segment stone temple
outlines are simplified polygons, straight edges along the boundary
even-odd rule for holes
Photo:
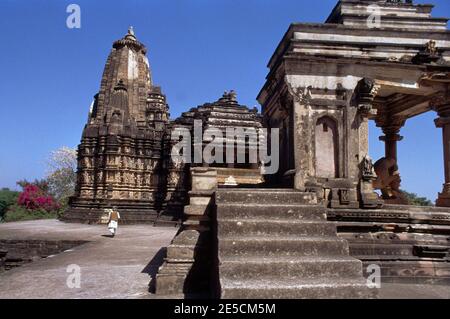
[[[372,265],[380,266],[382,282],[450,283],[450,33],[447,29],[448,19],[432,17],[433,5],[418,4],[411,0],[339,0],[324,24],[299,23],[291,24],[269,61],[266,82],[257,97],[263,113],[238,104],[235,91],[227,92],[215,102],[205,104],[184,113],[177,120],[170,120],[166,98],[152,82],[145,46],[138,41],[131,29],[124,38],[114,43],[79,146],[78,181],[76,193],[63,219],[67,221],[102,223],[103,208],[116,205],[127,223],[182,223],[179,233],[167,249],[167,256],[156,277],[156,293],[160,295],[203,296],[219,298],[376,298],[376,289],[370,289],[365,278],[371,273]],[[437,113],[436,128],[443,131],[444,185],[434,207],[412,207],[401,191],[401,163],[397,159],[397,144],[402,141],[401,129],[410,118],[432,111]],[[246,163],[179,162],[172,159],[171,150],[179,140],[173,139],[173,131],[204,132],[213,127],[222,131],[235,127],[250,129],[259,136],[244,139]],[[271,142],[272,129],[279,129],[279,169],[274,173],[266,173],[267,162],[259,156],[253,162],[249,153],[264,141]],[[385,157],[372,161],[368,147],[368,122],[373,120],[383,133],[379,140],[385,144]],[[209,140],[198,140],[185,143],[191,157],[207,148]],[[215,141],[224,144],[230,141],[228,135]],[[268,136],[258,133],[267,128]]]

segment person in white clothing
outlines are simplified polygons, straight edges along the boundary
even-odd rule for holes
[[[113,209],[109,209],[107,210],[108,214],[108,229],[111,233],[113,237],[116,235],[118,228],[118,223],[121,217],[120,218],[120,214],[115,206]]]

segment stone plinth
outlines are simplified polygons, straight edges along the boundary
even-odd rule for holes
[[[216,170],[207,168],[191,168],[192,190],[189,194],[190,200],[190,204],[184,208],[184,219],[181,230],[167,249],[167,255],[164,263],[159,270],[156,279],[156,295],[178,295],[183,294],[187,296],[207,293],[210,289],[210,274],[213,261],[211,257],[213,254],[212,250],[211,215],[213,208],[213,195],[217,187],[217,174]]]
[[[450,283],[450,244],[448,240],[450,233],[450,208],[422,207],[402,205],[389,205],[385,204],[382,209],[374,210],[357,209],[341,210],[329,209],[327,213],[329,220],[336,221],[339,236],[349,242],[350,252],[352,256],[361,260],[366,267],[371,264],[375,264],[381,267],[382,282],[433,283]]]

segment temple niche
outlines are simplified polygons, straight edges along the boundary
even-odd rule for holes
[[[331,118],[326,116],[317,120],[315,128],[315,151],[316,175],[320,178],[337,178],[339,174],[338,171],[338,138],[337,123]]]

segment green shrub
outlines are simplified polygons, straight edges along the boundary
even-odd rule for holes
[[[410,206],[411,205],[418,206],[434,206],[433,202],[427,198],[425,197],[421,197],[418,195],[414,193],[410,193],[403,190],[402,191],[409,201]]]
[[[9,207],[17,203],[17,199],[19,195],[19,192],[15,191],[11,191],[10,189],[6,188],[2,188],[0,191],[0,222],[4,221],[4,219]]]
[[[58,217],[58,211],[48,212],[44,210],[35,210],[31,211],[19,206],[15,204],[10,206],[4,216],[4,221],[7,222],[25,221],[29,220],[48,219],[53,219]]]
[[[5,201],[1,200],[0,201],[0,223],[3,219],[3,215],[4,216],[8,207],[7,203]]]
[[[0,201],[1,201],[5,202],[7,206],[9,206],[16,203],[17,201],[17,199],[20,193],[17,191],[11,191],[11,190],[7,188],[4,188],[0,190]]]

